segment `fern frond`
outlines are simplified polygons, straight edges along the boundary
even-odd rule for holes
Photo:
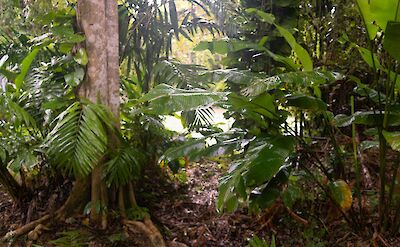
[[[93,167],[105,153],[108,141],[107,128],[111,128],[112,118],[104,106],[88,103],[75,102],[56,118],[57,124],[48,135],[45,144],[48,156],[52,159],[52,163],[63,168],[76,176],[84,176],[88,175]]]

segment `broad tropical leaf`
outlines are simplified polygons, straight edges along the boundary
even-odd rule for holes
[[[332,196],[336,203],[345,211],[349,210],[351,207],[353,201],[352,199],[352,195],[351,190],[349,186],[345,181],[341,180],[336,180],[338,181],[330,182],[329,185],[328,185]]]
[[[263,80],[259,80],[247,87],[242,90],[242,93],[247,96],[255,96],[263,93],[267,91],[272,89],[287,88],[302,88],[313,87],[318,86],[322,84],[332,82],[340,78],[340,75],[332,72],[325,72],[313,71],[311,72],[292,72],[280,74],[275,76],[269,77]],[[293,93],[293,90],[290,91]]]
[[[384,117],[384,113],[369,111],[365,111],[367,112],[356,112],[352,115],[348,116],[343,114],[336,115],[334,119],[334,123],[339,127],[345,127],[351,125],[352,123],[369,126],[381,126],[383,122]],[[392,112],[394,113],[389,113],[388,118],[389,127],[390,126],[399,126],[400,124],[400,114],[398,113]]]
[[[384,49],[394,58],[398,61],[400,61],[400,46],[399,48],[400,40],[400,22],[395,22],[391,21],[387,23],[387,26],[385,31],[384,42]]]
[[[196,108],[213,104],[225,98],[226,93],[209,92],[205,90],[199,89],[186,90],[180,89],[175,88],[166,84],[162,84],[157,86],[139,100],[141,102],[149,102],[149,106],[143,108],[141,111],[150,114],[160,115],[164,115],[180,111],[187,111],[196,109]]]
[[[247,188],[253,189],[267,183],[271,186],[262,187],[258,197],[256,192],[253,202],[260,206],[269,204],[267,203],[280,194],[275,193],[277,188],[275,187],[282,181],[281,176],[286,177],[285,164],[294,147],[294,142],[293,138],[285,136],[278,136],[269,138],[258,138],[250,144],[250,146],[243,159],[239,160],[232,164],[227,174],[221,178],[219,188],[219,196],[217,202],[217,209],[222,212],[225,207],[229,211],[233,210],[237,207],[239,198],[247,200]],[[278,176],[281,171],[283,173]]]

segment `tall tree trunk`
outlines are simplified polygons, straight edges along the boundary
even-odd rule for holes
[[[78,0],[78,5],[77,14],[80,27],[84,33],[86,38],[85,42],[88,58],[86,77],[80,89],[79,93],[80,97],[86,98],[95,103],[100,103],[107,106],[117,120],[115,124],[118,127],[119,119],[119,108],[120,104],[119,87],[119,55],[118,14],[117,0]],[[101,180],[105,169],[102,161],[94,166],[91,176],[91,219],[94,224],[106,227],[106,214],[103,209],[107,201],[107,193],[104,193],[105,189],[105,182]]]

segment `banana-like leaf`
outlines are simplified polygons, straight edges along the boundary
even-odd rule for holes
[[[199,139],[195,139],[187,141],[182,145],[181,146],[169,148],[160,158],[159,161],[160,164],[163,161],[169,162],[182,157],[186,156],[190,156],[194,153],[198,152],[203,149],[204,149],[206,145],[205,142],[205,138],[201,138]]]
[[[228,102],[233,110],[244,115],[247,119],[251,119],[258,123],[260,126],[267,127],[267,123],[266,119],[275,119],[279,116],[277,113],[277,107],[275,103],[275,99],[273,95],[266,93],[260,95],[252,99],[247,97],[239,96],[233,93],[231,93],[228,98]]]
[[[164,115],[180,111],[187,111],[196,109],[199,107],[210,105],[215,103],[224,99],[226,95],[225,93],[209,92],[205,90],[199,89],[186,90],[182,89],[178,89],[171,86],[164,84],[162,84],[157,86],[139,100],[139,102],[149,102],[148,106],[141,109],[140,112],[145,112],[149,114],[160,115]]]
[[[279,136],[272,138],[262,138],[253,142],[246,155],[246,170],[244,174],[243,173],[247,186],[259,185],[273,178],[284,164],[285,161],[293,150],[294,146],[294,141],[292,137],[286,136]]]
[[[77,176],[85,176],[89,174],[91,170],[105,153],[107,149],[108,139],[107,129],[113,130],[111,124],[114,120],[104,106],[88,103],[75,102],[58,116],[55,121],[58,122],[47,137],[45,143],[45,147],[52,163],[63,168]]]

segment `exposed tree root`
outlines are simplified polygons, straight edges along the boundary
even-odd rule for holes
[[[5,243],[17,238],[35,229],[38,225],[42,225],[47,223],[52,217],[52,215],[48,214],[37,220],[31,222],[15,230],[8,232],[5,236],[1,238],[0,243]]]
[[[90,193],[90,181],[86,179],[76,181],[70,195],[63,205],[56,212],[49,214],[9,232],[0,239],[0,244],[11,242],[21,236],[28,234],[29,239],[33,240],[37,240],[42,232],[58,221],[64,220],[82,209],[84,202],[88,200]],[[149,247],[167,247],[160,232],[149,217],[145,217],[143,221],[138,221],[126,220],[125,200],[123,187],[119,187],[119,205],[121,213],[123,219],[122,222],[130,232],[141,232],[149,241]],[[128,195],[129,203],[137,207],[133,187],[131,184],[128,188]],[[102,218],[102,227],[107,225],[106,219]]]
[[[153,223],[150,218],[145,218],[143,222],[139,221],[123,220],[124,225],[132,232],[136,232],[138,231],[142,233],[149,239],[149,243],[148,247],[166,247],[166,245],[163,238],[161,234],[157,228]]]
[[[22,226],[14,230],[9,232],[4,236],[0,240],[0,244],[8,242],[28,233],[34,237],[39,237],[35,235],[40,235],[42,229],[46,229],[45,225],[49,225],[57,221],[62,220],[76,212],[78,210],[82,208],[82,204],[85,200],[89,191],[89,184],[87,180],[77,180],[75,183],[70,195],[62,207],[55,212],[44,216],[36,220]]]

